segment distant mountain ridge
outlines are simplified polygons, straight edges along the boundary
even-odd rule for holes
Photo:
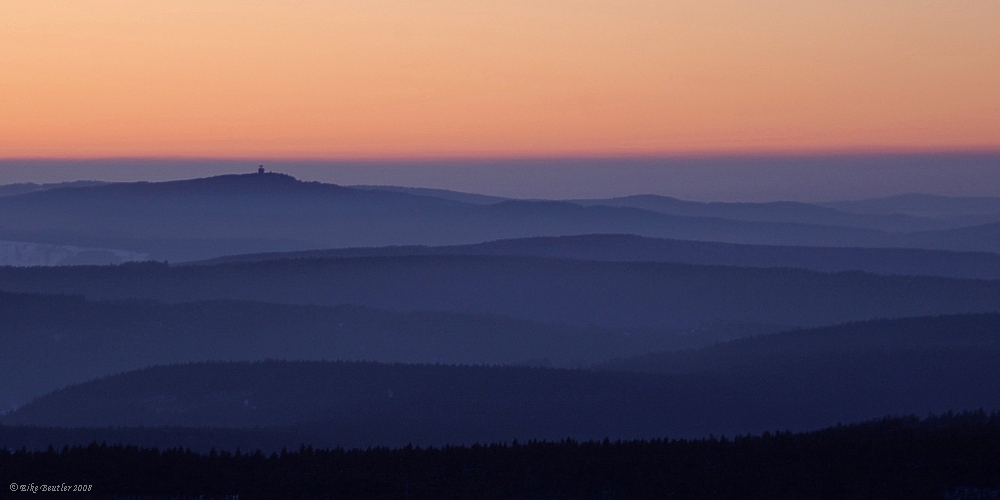
[[[824,272],[861,271],[885,275],[939,276],[972,279],[1000,279],[1000,255],[986,252],[960,252],[912,249],[789,247],[661,239],[630,235],[601,234],[552,237],[540,237],[493,241],[476,244],[433,247],[425,246],[403,246],[317,250],[236,255],[187,263],[182,265],[203,265],[274,260],[421,255],[478,255],[546,257],[617,262],[665,262],[746,267],[777,267],[807,269]]]
[[[392,191],[351,189],[330,184],[302,182],[278,173],[216,176],[218,177],[158,183],[120,183],[76,189],[58,189],[0,198],[0,228],[10,231],[62,232],[121,238],[263,238],[297,240],[309,245],[327,241],[326,246],[342,246],[350,240],[362,245],[403,243],[476,242],[491,239],[488,235],[554,235],[584,232],[607,232],[613,228],[639,233],[680,231],[690,238],[728,234],[733,238],[772,238],[787,233],[787,237],[835,242],[876,237],[882,233],[849,228],[753,223],[725,219],[675,217],[627,207],[584,207],[569,202],[508,200],[486,206]]]
[[[331,184],[299,181],[285,174],[264,173],[164,182],[117,183],[84,187],[64,187],[0,197],[0,239],[82,247],[115,248],[149,254],[152,259],[176,261],[195,260],[237,253],[399,245],[454,245],[512,238],[590,234],[633,234],[651,237],[750,244],[845,247],[907,247],[1000,252],[1000,229],[994,225],[961,228],[962,239],[947,232],[900,233],[874,228],[923,223],[912,217],[901,222],[897,216],[879,219],[802,204],[704,204],[656,198],[659,209],[687,214],[680,215],[632,206],[637,198],[617,202],[621,207],[560,201],[507,200],[489,204],[458,201],[426,190],[355,189]],[[668,210],[662,206],[679,204],[680,208]]]
[[[948,197],[932,195],[912,194],[866,200],[812,203],[785,201],[761,202],[701,202],[685,200],[663,195],[638,194],[619,197],[557,200],[587,206],[632,207],[670,215],[696,217],[714,217],[757,222],[779,222],[854,227],[906,232],[935,230],[985,224],[1000,221],[1000,198],[979,197],[975,198]],[[440,189],[390,186],[358,185],[350,188],[393,191],[478,204],[493,204],[505,201],[531,201]]]
[[[97,186],[107,184],[107,182],[99,181],[70,181],[72,182],[49,183],[38,184],[36,183],[20,183],[0,185],[0,196],[9,196],[60,188],[73,188]]]
[[[714,217],[752,222],[807,224],[861,228],[903,232],[945,229],[956,227],[944,220],[900,214],[872,214],[847,212],[813,204],[786,201],[759,203],[696,202],[655,195],[634,195],[620,198],[567,200],[585,206],[607,206],[636,208],[671,215],[694,217]],[[1000,210],[996,218],[1000,221]]]
[[[397,192],[423,196],[427,196],[458,201],[465,203],[481,204],[485,205],[499,203],[505,201],[517,201],[517,199],[456,191],[443,189],[412,187],[395,186],[389,185],[352,185],[347,187],[354,189],[364,190],[385,191]]]
[[[955,197],[917,193],[910,193],[891,197],[813,203],[786,201],[758,202],[705,202],[691,201],[663,195],[639,194],[609,198],[585,198],[560,200],[587,206],[617,206],[639,208],[667,214],[701,217],[718,217],[749,221],[792,222],[813,224],[876,228],[893,231],[915,231],[941,229],[984,224],[1000,221],[1000,197]],[[492,204],[516,199],[442,189],[379,185],[358,185],[351,188],[394,191],[479,204]]]
[[[841,201],[821,203],[819,205],[847,212],[857,213],[886,215],[895,214],[903,214],[920,217],[953,218],[975,215],[993,215],[1000,214],[1000,197],[956,197],[915,193],[910,193],[894,196],[851,201]]]

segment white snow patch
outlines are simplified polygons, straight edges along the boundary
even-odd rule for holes
[[[27,242],[7,241],[0,240],[0,266],[48,266],[71,265],[93,265],[116,264],[124,262],[149,260],[149,255],[125,250],[81,247]]]

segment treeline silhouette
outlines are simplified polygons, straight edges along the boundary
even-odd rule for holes
[[[699,499],[966,499],[995,498],[1000,490],[1000,414],[979,412],[917,417],[890,418],[802,433],[778,432],[752,436],[719,437],[691,440],[660,439],[633,441],[532,441],[519,443],[421,448],[318,449],[304,446],[296,450],[270,454],[251,450],[230,450],[199,453],[183,449],[156,449],[100,444],[42,451],[0,450],[0,477],[18,484],[92,484],[92,493],[82,498],[217,498],[237,494],[240,499],[275,498],[511,499],[522,498],[602,499],[611,498],[644,499],[682,498]]]
[[[174,302],[226,299],[333,306],[348,303],[396,311],[428,310],[493,314],[546,323],[611,327],[697,328],[712,324],[744,323],[793,326],[821,326],[866,319],[1000,311],[1000,281],[964,280],[935,277],[883,276],[859,272],[825,273],[794,269],[746,268],[648,262],[601,262],[533,257],[440,255],[278,260],[197,266],[171,266],[156,263],[42,268],[0,268],[0,291],[82,295],[94,300],[140,298]]]

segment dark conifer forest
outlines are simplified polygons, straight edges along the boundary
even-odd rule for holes
[[[328,498],[501,499],[524,498],[597,499],[613,498],[762,499],[841,498],[852,499],[994,499],[1000,492],[1000,415],[975,412],[930,417],[898,417],[832,427],[807,433],[771,432],[750,436],[715,436],[692,440],[663,439],[618,441],[579,441],[571,439],[463,446],[344,449],[321,449],[305,446],[268,453],[235,449],[199,453],[183,448],[160,449],[95,443],[58,449],[0,451],[0,475],[19,479],[16,484],[90,486],[87,492],[75,494],[83,498]]]

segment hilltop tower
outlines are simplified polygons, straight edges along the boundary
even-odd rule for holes
[[[258,174],[263,174],[265,173],[265,169],[264,169],[263,165],[260,165],[257,171]]]

